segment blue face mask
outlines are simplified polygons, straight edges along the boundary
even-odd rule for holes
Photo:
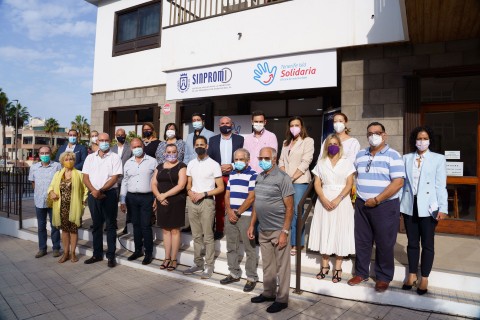
[[[109,142],[100,142],[99,146],[100,150],[104,152],[108,150],[110,146]]]
[[[138,148],[134,148],[132,151],[132,153],[133,153],[135,157],[141,157],[143,154],[143,149],[140,147],[136,147]]]
[[[40,155],[40,160],[45,163],[51,162],[50,161],[50,155]]]
[[[234,163],[235,170],[240,171],[241,171],[246,167],[246,163],[242,161],[238,161]]]
[[[265,171],[267,171],[272,168],[272,161],[270,160],[262,160],[259,162],[259,166]]]
[[[202,121],[196,121],[192,123],[194,129],[197,130],[201,130],[203,127]]]
[[[69,136],[68,141],[69,139],[69,143],[74,144],[77,142],[77,138],[75,137]]]

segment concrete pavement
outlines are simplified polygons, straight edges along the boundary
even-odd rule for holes
[[[38,248],[36,243],[6,236],[0,234],[0,319],[204,319],[337,319],[464,319],[435,313],[423,312],[409,309],[365,303],[313,294],[305,293],[300,296],[291,293],[288,309],[274,315],[267,314],[265,310],[268,304],[251,304],[249,298],[261,292],[261,282],[253,294],[248,294],[234,290],[219,288],[216,284],[221,275],[215,275],[213,280],[201,282],[188,277],[171,277],[167,274],[157,274],[121,265],[113,269],[106,268],[106,263],[98,263],[88,266],[82,263],[86,257],[80,256],[80,262],[59,264],[51,254],[39,259],[33,258]]]

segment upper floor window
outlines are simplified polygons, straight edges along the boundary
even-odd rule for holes
[[[161,8],[161,1],[152,1],[145,4],[117,12],[115,22],[115,32],[113,48],[113,56],[159,47],[160,45]]]

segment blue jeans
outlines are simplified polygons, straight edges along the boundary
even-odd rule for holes
[[[291,245],[294,246],[296,245],[296,238],[297,222],[297,218],[298,214],[297,209],[299,203],[302,198],[308,187],[308,183],[296,184],[294,182],[293,186],[295,191],[294,198],[294,215],[291,224]],[[305,232],[304,227],[301,231],[301,245],[304,246],[305,236]],[[304,209],[302,208],[301,214],[303,218]]]
[[[60,232],[57,228],[52,225],[52,208],[41,208],[35,207],[36,215],[37,216],[39,248],[40,251],[47,251],[47,232],[46,228],[47,222],[47,213],[50,220],[52,246],[53,250],[60,250]]]

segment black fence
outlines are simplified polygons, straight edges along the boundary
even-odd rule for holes
[[[22,228],[22,199],[33,196],[33,190],[31,182],[28,181],[29,168],[17,167],[15,168],[0,168],[0,211],[6,212],[8,217],[11,215],[19,215],[20,228]]]

